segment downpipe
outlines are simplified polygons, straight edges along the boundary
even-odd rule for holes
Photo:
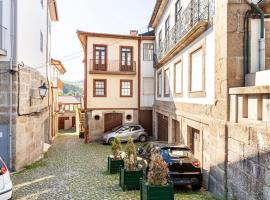
[[[260,15],[260,25],[261,23],[260,30],[260,38],[258,42],[259,42],[259,70],[261,71],[265,70],[265,23],[264,14],[263,10],[262,10],[255,4],[250,0],[246,0],[247,2],[252,8],[256,13]]]

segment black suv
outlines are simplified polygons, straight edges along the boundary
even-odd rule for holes
[[[138,148],[137,152],[138,154],[138,159],[139,165],[143,168],[146,175],[147,175],[149,167],[151,152],[158,150],[162,156],[164,160],[168,165],[169,170],[168,179],[174,183],[174,185],[191,185],[192,189],[197,190],[201,189],[202,185],[202,171],[200,167],[200,163],[198,159],[195,158],[188,147],[181,145],[170,144],[163,142],[149,142]]]

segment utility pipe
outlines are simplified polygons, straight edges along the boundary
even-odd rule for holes
[[[260,30],[259,48],[259,67],[260,71],[265,70],[265,35],[264,31],[265,27],[265,19],[263,10],[262,10],[255,4],[250,0],[246,0],[253,9],[254,11],[260,15],[260,25],[261,23]]]

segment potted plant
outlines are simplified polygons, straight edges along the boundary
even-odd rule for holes
[[[143,172],[142,169],[138,169],[137,157],[136,148],[134,144],[133,140],[130,136],[129,138],[126,147],[125,152],[124,163],[124,167],[121,168],[119,180],[119,184],[125,192],[126,189],[139,189],[140,187],[140,180],[143,176]]]
[[[166,163],[163,159],[159,152],[152,152],[151,159],[149,167],[149,171],[147,177],[147,181],[141,181],[140,188],[140,196],[141,200],[149,200],[153,199],[166,200],[172,200],[174,199],[174,195],[173,184],[167,180],[167,176],[169,171]]]
[[[124,162],[121,156],[121,148],[122,150],[120,139],[116,137],[113,142],[112,145],[112,155],[108,156],[108,171],[111,175],[112,174],[119,172],[121,166],[124,166]]]

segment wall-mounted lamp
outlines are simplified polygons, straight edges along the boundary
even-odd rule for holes
[[[38,88],[39,90],[39,96],[41,97],[36,98],[38,97],[34,97],[30,96],[30,107],[32,104],[32,99],[41,99],[41,100],[45,98],[47,93],[48,89],[45,83],[44,83]]]

